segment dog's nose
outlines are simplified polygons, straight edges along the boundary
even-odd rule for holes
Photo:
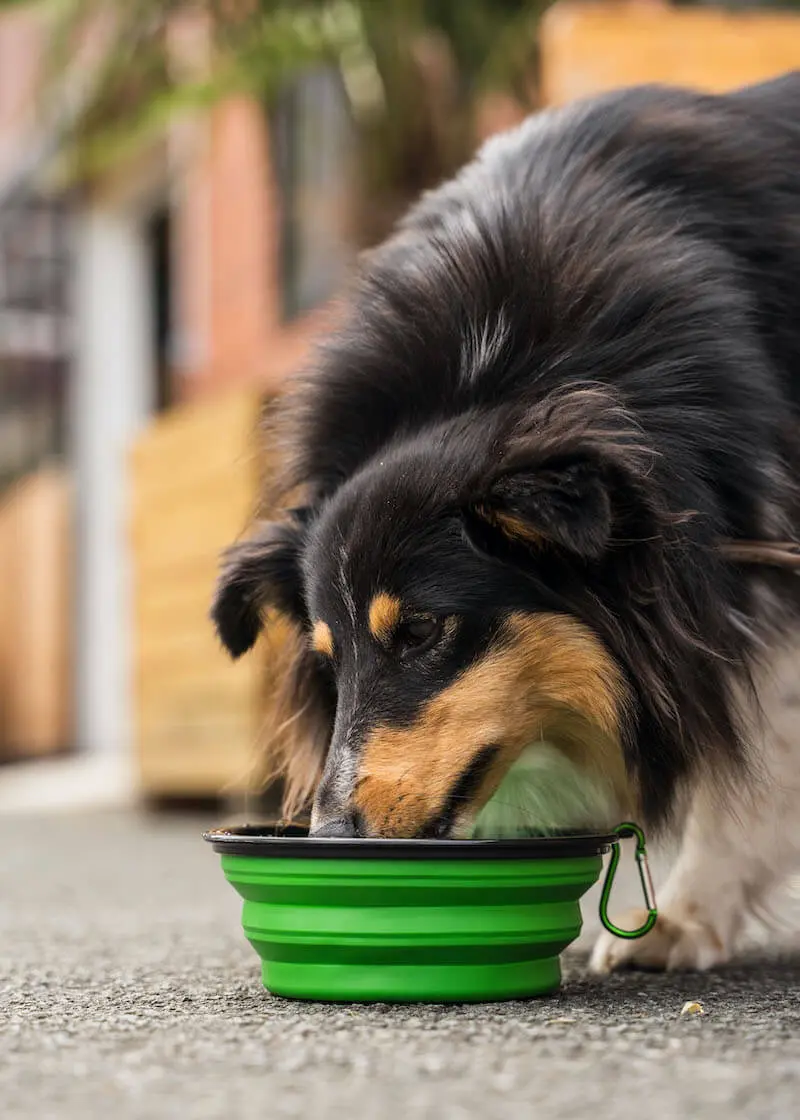
[[[348,838],[363,835],[360,826],[361,822],[359,816],[355,811],[324,822],[318,826],[311,829],[310,836],[317,838]]]

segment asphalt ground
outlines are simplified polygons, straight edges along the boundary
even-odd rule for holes
[[[260,985],[257,960],[240,933],[238,900],[219,872],[216,856],[198,839],[204,820],[108,814],[0,821],[0,1115],[6,1120],[88,1120],[105,1116],[113,1120],[337,1118],[464,1120],[521,1117],[660,1120],[664,1118],[795,1118],[800,1116],[800,957],[792,954],[793,935],[785,935],[736,964],[706,975],[625,974],[602,979],[587,974],[581,951],[566,954],[564,987],[558,995],[536,1000],[472,1006],[345,1006],[302,1004],[270,997]],[[705,1015],[681,1017],[687,1000],[701,1001]]]

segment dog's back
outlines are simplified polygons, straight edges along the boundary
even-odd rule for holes
[[[632,207],[627,235],[636,247],[637,224],[642,233],[689,236],[717,246],[726,255],[752,301],[761,336],[778,369],[793,382],[793,395],[800,393],[800,299],[795,278],[800,274],[800,75],[800,71],[716,98],[659,86],[637,87],[534,116],[516,129],[489,142],[478,157],[455,181],[429,194],[403,223],[406,233],[451,235],[455,221],[496,208],[510,212],[523,229],[533,207],[546,227],[548,211],[590,249],[594,226],[611,221],[627,203]],[[552,247],[555,258],[546,259],[548,245],[539,245],[546,258],[535,263],[555,272],[572,267],[557,239]],[[648,212],[646,218],[636,212],[636,202]]]
[[[651,414],[654,440],[680,448],[695,414],[698,440],[721,445],[719,471],[730,472],[737,498],[730,512],[740,536],[760,536],[765,528],[741,513],[759,504],[759,480],[744,477],[766,450],[800,470],[794,430],[786,406],[800,407],[800,83],[800,73],[721,98],[656,86],[631,89],[532,117],[517,128],[490,141],[457,178],[425,196],[385,244],[368,256],[344,330],[328,344],[305,418],[298,477],[323,497],[389,441],[439,420],[520,395],[537,400],[559,386],[588,379],[618,388],[646,425]],[[705,406],[713,404],[712,432]]]

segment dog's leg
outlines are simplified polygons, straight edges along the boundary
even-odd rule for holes
[[[727,961],[731,956],[748,915],[759,908],[769,892],[788,876],[800,858],[800,663],[795,652],[777,660],[759,693],[762,711],[756,736],[755,780],[736,792],[722,791],[711,776],[697,788],[689,812],[678,857],[659,899],[660,918],[652,932],[638,941],[624,941],[606,933],[599,938],[591,958],[592,969],[601,973],[627,967],[662,969],[705,969]],[[626,915],[618,924],[632,928],[644,921],[642,911]]]

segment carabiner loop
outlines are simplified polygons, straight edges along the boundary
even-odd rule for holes
[[[657,919],[657,908],[654,890],[648,862],[644,832],[638,825],[626,821],[612,830],[619,839],[612,844],[610,860],[601,892],[599,907],[599,916],[604,927],[615,936],[626,939],[636,939],[642,937],[652,929]],[[608,916],[608,904],[613,883],[621,854],[619,840],[631,836],[636,837],[636,849],[635,856],[648,914],[644,923],[636,930],[624,930],[614,924]]]

